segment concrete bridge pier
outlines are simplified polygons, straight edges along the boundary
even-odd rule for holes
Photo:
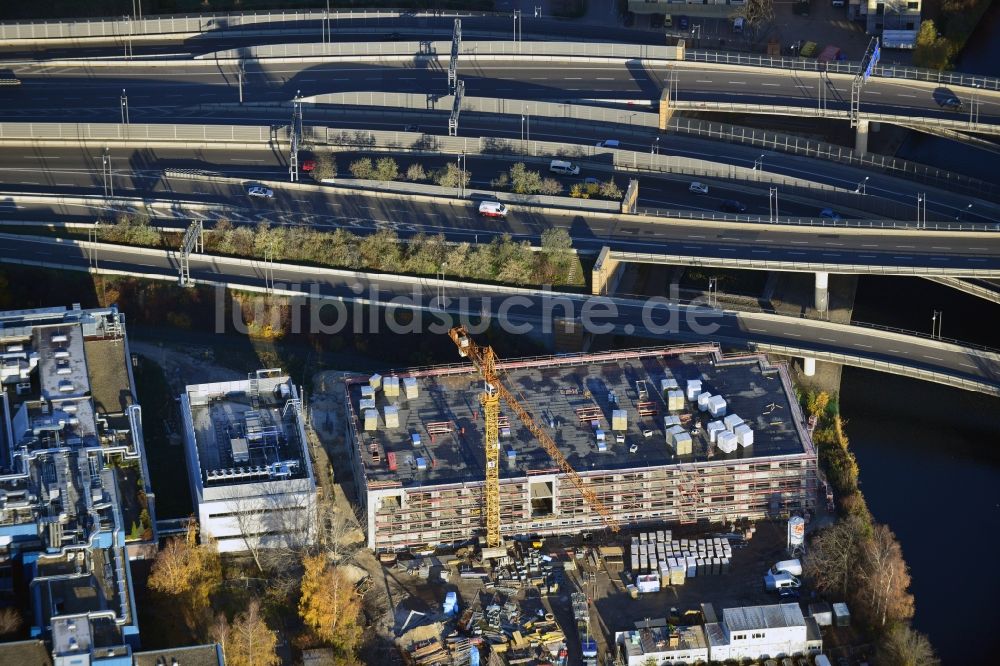
[[[815,308],[818,312],[823,313],[827,312],[829,307],[829,287],[828,289],[829,276],[829,272],[815,272],[815,292],[814,296],[815,302]]]
[[[610,247],[604,245],[592,270],[592,294],[608,296],[614,295],[623,275],[624,264],[610,257]]]
[[[856,128],[855,147],[855,151],[861,153],[868,152],[869,121],[858,119]]]
[[[816,359],[809,357],[803,357],[803,374],[808,377],[814,376],[816,372]]]

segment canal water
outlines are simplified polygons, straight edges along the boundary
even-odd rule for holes
[[[910,567],[916,604],[915,628],[929,635],[944,664],[989,663],[997,641],[987,638],[993,635],[1000,579],[995,563],[1000,536],[1000,399],[921,381],[853,368],[844,368],[840,400],[852,449],[858,459],[862,488],[874,517],[894,529]],[[854,319],[930,332],[934,310],[943,312],[943,335],[1000,347],[1000,336],[994,323],[1000,319],[1000,307],[921,279],[864,276],[859,282]]]

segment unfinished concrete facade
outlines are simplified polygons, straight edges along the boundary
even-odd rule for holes
[[[506,383],[542,427],[546,428],[568,460],[623,526],[665,523],[721,522],[741,517],[762,518],[813,509],[817,495],[817,458],[784,366],[771,366],[763,355],[722,356],[714,345],[523,359],[500,364]],[[383,377],[347,377],[348,436],[360,502],[366,513],[369,548],[394,551],[422,544],[457,544],[477,537],[483,531],[483,420],[479,398],[483,382],[470,366],[458,365],[401,372]],[[500,409],[501,448],[500,494],[503,535],[570,533],[602,529],[602,521],[508,408]],[[703,393],[723,397],[722,413],[703,411],[696,399]],[[744,425],[740,444],[721,444],[723,415],[732,417],[725,426],[729,432]],[[679,391],[686,392],[689,380],[702,383],[697,395],[670,396],[664,389],[676,382]]]

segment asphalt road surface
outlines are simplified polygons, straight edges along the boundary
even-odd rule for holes
[[[618,331],[650,338],[716,340],[731,344],[766,343],[787,345],[805,351],[831,351],[868,359],[887,361],[1000,386],[1000,361],[995,354],[984,358],[962,348],[944,345],[914,336],[897,336],[878,330],[783,317],[769,319],[733,312],[722,312],[699,306],[682,306],[627,299],[604,299],[571,296],[573,314],[583,316],[585,303],[592,326],[604,326],[604,332]],[[194,279],[224,280],[233,285],[264,287],[268,277],[280,288],[294,287],[321,296],[346,300],[369,299],[377,303],[394,303],[401,308],[431,307],[438,293],[436,280],[424,280],[424,287],[415,289],[411,282],[401,277],[347,272],[331,275],[319,274],[307,268],[291,269],[276,265],[269,270],[262,265],[229,269],[212,257],[192,257],[191,274]],[[495,314],[501,323],[538,323],[550,312],[563,313],[552,305],[558,294],[528,293],[515,300],[500,298],[489,285],[451,285],[445,287],[446,307],[478,316],[484,312]],[[72,245],[26,239],[13,247],[0,244],[0,262],[25,261],[85,267],[91,264],[85,250]],[[176,276],[175,258],[141,253],[132,247],[101,251],[97,260],[102,269]]]

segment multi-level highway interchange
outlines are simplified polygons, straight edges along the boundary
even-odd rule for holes
[[[872,123],[892,123],[990,147],[1000,129],[998,80],[876,66],[870,79],[859,76],[862,62],[833,63],[821,73],[814,61],[750,58],[662,45],[662,37],[648,32],[572,25],[524,16],[515,42],[509,17],[461,16],[460,38],[453,17],[386,14],[338,16],[326,44],[320,13],[256,18],[256,23],[164,19],[49,25],[45,30],[3,25],[0,100],[1,213],[4,223],[90,223],[120,211],[146,210],[158,225],[185,228],[194,220],[305,225],[365,232],[390,226],[403,236],[438,231],[451,240],[485,242],[504,232],[536,243],[550,226],[569,229],[576,251],[600,256],[594,275],[595,293],[615,301],[615,331],[651,336],[640,314],[642,300],[614,296],[617,273],[627,261],[815,272],[818,311],[825,310],[827,274],[858,273],[925,276],[996,300],[1000,268],[1000,197],[993,173],[974,179],[865,152]],[[423,287],[419,307],[429,307],[442,286],[455,305],[476,312],[498,307],[500,287],[441,281],[258,264],[202,255],[3,235],[0,250],[4,262],[112,271],[261,288],[269,281],[324,295],[357,299],[356,281],[376,288],[380,301]],[[995,394],[1000,392],[1000,354],[960,342],[776,314],[725,310],[711,338],[727,343],[897,372]],[[562,179],[567,186],[588,176],[639,180],[638,198],[628,214],[567,198],[542,204],[508,197],[512,213],[504,220],[477,216],[475,201],[490,196],[489,181],[519,159],[542,171],[560,153],[584,166],[580,177]],[[404,165],[415,159],[432,168],[466,155],[465,167],[475,175],[468,191],[384,195],[346,179],[322,185],[299,173],[299,146],[337,150],[342,170],[361,151],[386,148]],[[782,135],[782,117],[818,116],[856,130],[855,150]],[[536,320],[545,294],[513,288],[528,301],[504,314],[514,319]],[[768,131],[739,127],[739,117],[772,116]],[[273,188],[274,199],[258,200],[245,196],[249,182]],[[740,200],[747,208],[741,216],[719,212],[722,201]],[[708,196],[687,191],[693,179],[710,184]],[[963,101],[958,111],[943,103],[952,94]],[[668,337],[702,337],[684,328]],[[820,215],[822,209],[836,210],[837,221]],[[710,118],[726,112],[724,125]],[[596,146],[613,138],[618,147]]]

